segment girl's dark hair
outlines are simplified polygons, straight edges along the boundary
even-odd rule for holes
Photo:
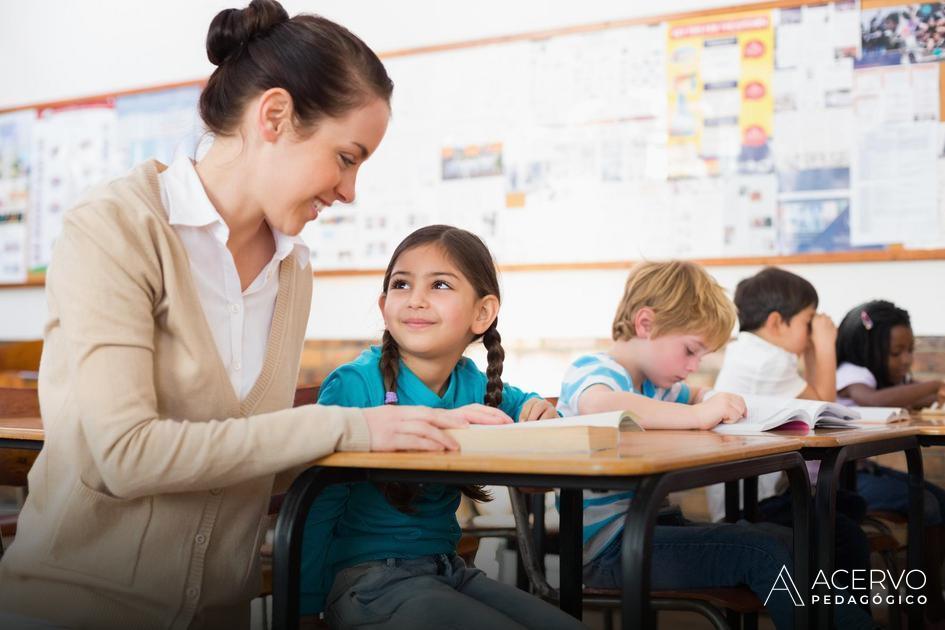
[[[418,229],[405,238],[393,252],[383,280],[383,294],[387,294],[392,273],[399,257],[406,252],[421,246],[432,245],[438,246],[472,285],[478,297],[494,295],[501,300],[499,285],[494,262],[488,249],[481,239],[471,232],[447,225],[432,225]],[[482,340],[487,352],[487,385],[483,403],[498,408],[502,401],[503,384],[501,378],[504,356],[496,318],[485,332],[471,341]],[[386,392],[396,392],[400,360],[399,348],[389,331],[385,330],[382,339],[381,356],[379,364]],[[389,483],[379,484],[389,502],[403,512],[411,512],[410,504],[419,494],[419,487],[414,484]],[[491,501],[491,495],[480,486],[462,486],[461,491],[475,501]]]
[[[230,135],[237,129],[246,104],[255,96],[271,88],[284,88],[293,100],[295,122],[300,129],[310,129],[323,117],[339,117],[377,97],[389,104],[393,85],[381,61],[363,41],[343,27],[320,16],[303,14],[291,18],[277,0],[253,0],[245,9],[227,9],[218,13],[210,24],[206,44],[208,58],[216,67],[200,96],[200,114],[208,129],[218,135]]]
[[[750,332],[760,329],[772,312],[778,312],[786,324],[798,313],[808,307],[818,307],[818,294],[811,283],[798,275],[776,267],[767,267],[756,274],[739,282],[734,295],[734,302],[737,307],[740,331]]]
[[[890,349],[890,334],[893,327],[901,325],[911,327],[909,313],[886,300],[876,300],[859,305],[848,312],[839,325],[836,344],[837,365],[848,362],[868,369],[877,380],[877,388],[889,387],[898,383],[892,383],[888,373],[888,360]]]

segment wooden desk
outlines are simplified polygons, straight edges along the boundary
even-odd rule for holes
[[[13,418],[0,418],[0,448],[24,448],[36,450],[40,450],[44,439],[44,435],[41,417],[15,417]]]
[[[661,503],[670,492],[782,470],[787,471],[794,497],[795,582],[808,585],[809,487],[808,473],[798,452],[802,445],[799,440],[774,436],[725,436],[708,432],[686,431],[652,431],[622,434],[619,448],[588,454],[546,455],[494,455],[451,453],[337,453],[321,459],[295,480],[283,503],[276,526],[273,563],[273,628],[296,628],[298,623],[300,558],[305,520],[313,501],[324,488],[335,483],[368,482],[421,482],[457,485],[478,484],[561,488],[560,506],[561,584],[560,607],[580,619],[582,580],[582,489],[587,488],[613,490],[635,488],[636,496],[625,519],[622,554],[623,584],[621,624],[626,628],[648,627],[651,619],[649,603],[652,532]],[[808,606],[796,609],[796,627],[807,628]]]
[[[830,576],[835,566],[835,546],[836,496],[843,465],[849,461],[899,451],[906,453],[909,481],[908,547],[907,558],[908,569],[922,569],[923,511],[923,469],[917,428],[910,423],[897,423],[852,429],[818,429],[807,435],[800,435],[790,430],[770,432],[780,435],[794,437],[803,443],[801,453],[806,460],[820,460],[815,499],[815,538],[813,566]],[[832,628],[831,606],[820,606],[817,610],[817,628]],[[922,628],[922,611],[920,606],[912,606],[908,608],[910,628]],[[826,594],[826,590],[822,588],[820,594]]]
[[[0,418],[0,485],[23,487],[27,486],[27,475],[43,444],[44,437],[41,419],[37,417],[19,417],[15,418]]]

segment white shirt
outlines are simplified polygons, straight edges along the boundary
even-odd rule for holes
[[[159,177],[163,202],[168,211],[169,222],[181,240],[188,255],[191,271],[204,314],[235,393],[241,401],[248,395],[262,369],[278,291],[279,263],[293,253],[302,268],[309,261],[309,249],[299,237],[290,237],[272,228],[276,250],[271,260],[243,292],[233,257],[226,246],[230,231],[209,199],[190,158],[178,157]]]
[[[767,341],[754,333],[740,332],[735,340],[726,346],[723,364],[714,386],[714,390],[740,394],[776,396],[787,398],[797,398],[808,386],[798,371],[798,359],[796,355]],[[708,508],[712,519],[719,520],[724,517],[724,483],[707,487]],[[777,487],[783,473],[771,473],[758,476],[758,501],[777,495]]]
[[[855,402],[850,398],[839,397],[839,392],[845,388],[853,384],[863,384],[873,389],[877,389],[877,380],[870,370],[865,367],[853,364],[848,362],[844,362],[837,368],[836,379],[836,387],[838,394],[837,403],[847,406],[855,406]]]
[[[808,385],[798,372],[798,356],[750,332],[740,332],[736,340],[728,344],[725,350],[724,360],[713,389],[725,392],[795,398],[801,394]]]

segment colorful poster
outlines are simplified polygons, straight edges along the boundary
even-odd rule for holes
[[[667,32],[668,152],[670,177],[696,177],[735,174],[771,173],[774,167],[770,144],[773,122],[772,78],[774,67],[774,41],[771,11],[758,11],[670,22]]]
[[[861,13],[862,56],[857,59],[857,67],[884,65],[895,65],[939,61],[945,58],[945,3],[926,3],[922,4],[907,4],[869,9],[864,9]]]
[[[116,160],[123,168],[128,169],[149,159],[155,159],[168,165],[178,155],[194,156],[197,143],[203,129],[198,113],[198,101],[201,90],[197,85],[180,88],[118,97],[116,101],[118,154]]]
[[[74,106],[42,110],[34,126],[30,183],[31,193],[29,220],[29,269],[38,271],[45,269],[51,257],[53,244],[61,229],[63,213],[76,202],[89,187],[104,181],[118,171],[115,164],[116,122],[113,98]]]
[[[26,220],[29,204],[29,180],[31,160],[31,147],[33,126],[37,113],[33,109],[0,115],[0,284],[25,282],[27,278],[27,241]]]

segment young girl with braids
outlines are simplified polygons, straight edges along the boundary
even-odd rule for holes
[[[908,312],[885,300],[876,300],[859,305],[847,313],[838,328],[837,341],[837,401],[846,405],[918,408],[945,401],[945,383],[938,381],[916,382],[911,375],[914,347],[914,337]],[[924,506],[925,535],[923,551],[924,571],[927,578],[925,593],[928,599],[925,609],[926,627],[945,628],[945,600],[942,595],[941,569],[945,558],[945,490],[925,481]],[[894,512],[906,516],[908,512],[908,477],[903,473],[868,460],[862,460],[857,472],[857,492],[866,500],[869,511]]]
[[[455,515],[462,493],[476,500],[488,500],[488,494],[479,486],[456,487],[439,484],[361,483],[328,487],[312,505],[304,537],[302,560],[302,613],[310,615],[323,610],[331,627],[414,628],[581,628],[582,624],[554,607],[518,589],[490,580],[479,570],[466,567],[454,551],[461,532]],[[365,350],[357,359],[336,369],[323,381],[318,404],[365,408],[386,405],[419,405],[448,409],[478,403],[501,410],[519,422],[557,417],[553,406],[535,394],[527,394],[501,381],[504,354],[496,324],[500,298],[494,262],[484,243],[469,231],[435,224],[415,231],[397,247],[385,274],[379,304],[385,324],[382,345]],[[481,339],[488,352],[488,367],[484,374],[463,354],[470,343]]]

